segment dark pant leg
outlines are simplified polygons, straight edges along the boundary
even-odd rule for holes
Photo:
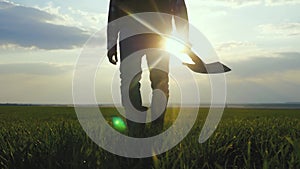
[[[136,137],[141,137],[141,133],[144,133],[146,119],[145,107],[142,106],[142,101],[141,97],[140,88],[141,84],[140,83],[142,71],[141,68],[141,59],[144,54],[140,52],[136,52],[135,46],[131,43],[124,43],[120,45],[121,51],[121,61],[120,68],[121,88],[122,104],[125,110],[126,116],[132,116],[140,115],[137,117],[140,121],[144,121],[144,123],[140,122],[135,122],[127,118],[126,120],[129,132],[129,136]],[[141,114],[136,113],[144,113],[145,115]]]
[[[169,57],[168,53],[163,51],[157,50],[152,50],[148,52],[147,53],[147,60],[150,71],[150,75],[151,87],[153,91],[152,93],[151,112],[152,119],[151,128],[156,128],[160,133],[163,129],[165,113],[166,113],[166,108],[169,96],[169,78],[168,74],[169,70]],[[154,118],[154,117],[159,117],[155,119]]]

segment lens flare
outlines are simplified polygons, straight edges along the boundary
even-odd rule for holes
[[[184,52],[184,51],[186,47],[186,46],[179,41],[175,39],[169,38],[165,38],[165,50],[166,50],[172,53],[174,52],[175,53],[180,53]]]
[[[121,132],[122,132],[126,130],[126,126],[125,122],[121,119],[123,118],[117,117],[112,117],[112,124],[115,129]]]
[[[187,63],[193,64],[194,63],[189,56],[185,53],[188,49],[191,46],[187,45],[186,45],[179,40],[172,38],[165,38],[164,41],[164,49],[168,52],[175,56],[182,61],[182,62]]]

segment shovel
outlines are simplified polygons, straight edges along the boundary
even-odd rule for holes
[[[188,68],[197,73],[210,74],[214,74],[223,73],[231,71],[231,69],[225,65],[219,62],[215,62],[207,64],[202,61],[198,55],[189,48],[186,53],[192,60],[194,63],[195,64],[184,63],[182,63],[188,67]]]

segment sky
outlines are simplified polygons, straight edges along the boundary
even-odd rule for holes
[[[227,88],[227,103],[271,103],[300,102],[300,47],[300,0],[211,0],[199,1],[186,0],[190,23],[202,32],[213,46],[222,62],[232,68],[232,72],[226,74]],[[107,22],[108,0],[88,0],[84,1],[58,0],[47,1],[23,0],[0,0],[0,103],[72,104],[72,85],[74,66],[87,40],[96,32],[103,28]],[[97,94],[98,102],[104,104],[112,102],[111,86],[117,90],[119,84],[117,79],[113,85],[109,79],[118,68],[104,61],[104,69],[97,74]],[[197,74],[195,76],[200,89],[202,102],[210,102],[210,89],[208,76]],[[171,102],[177,102],[180,95],[176,81],[185,80],[183,76],[178,79],[171,78],[170,86],[171,90],[170,97]],[[149,96],[150,90],[147,70],[143,75],[143,97],[145,102],[150,100]],[[103,47],[103,51],[99,51],[99,55],[106,55],[105,44],[97,44]],[[176,65],[170,68],[176,72]],[[189,85],[188,80],[185,85]]]

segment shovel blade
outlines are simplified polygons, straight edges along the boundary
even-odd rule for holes
[[[190,49],[187,53],[194,63],[195,64],[182,63],[187,66],[193,71],[197,73],[211,74],[215,74],[228,72],[232,70],[227,66],[223,64],[220,62],[215,62],[207,64],[202,61],[198,55],[191,50]]]

